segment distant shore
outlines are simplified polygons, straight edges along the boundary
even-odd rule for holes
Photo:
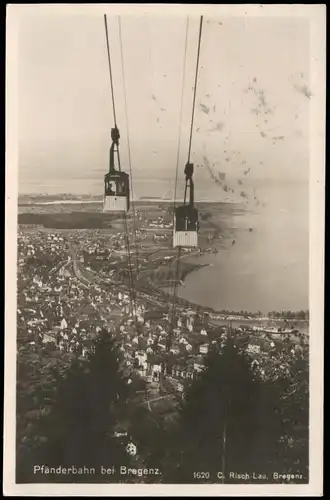
[[[18,205],[22,206],[27,205],[42,205],[85,204],[100,204],[104,201],[102,196],[74,195],[49,195],[45,194],[37,195],[32,194],[30,195],[25,194],[18,196]],[[146,203],[175,203],[183,203],[184,199],[155,198],[151,197],[131,198],[131,202],[143,205]],[[204,203],[235,204],[240,205],[245,203],[241,201],[229,200],[209,199],[198,199],[194,201],[197,203]]]
[[[263,311],[281,311],[287,308],[293,311],[298,311],[300,307],[307,310],[307,304],[303,307],[296,301],[286,301],[282,300],[266,303],[261,295],[260,300],[250,301],[240,300],[240,295],[249,294],[250,286],[246,277],[238,272],[242,259],[237,247],[242,244],[248,253],[253,256],[254,247],[248,235],[248,227],[254,227],[260,221],[252,219],[255,215],[253,211],[241,203],[233,203],[226,201],[199,200],[198,204],[200,208],[202,221],[201,243],[204,250],[211,244],[218,253],[220,257],[202,258],[186,253],[184,260],[194,265],[183,279],[184,286],[178,288],[178,300],[208,309],[210,313],[223,315],[223,309],[255,311],[257,308]],[[19,225],[31,227],[36,224],[46,228],[53,229],[85,230],[89,229],[108,230],[109,219],[103,220],[101,213],[102,196],[76,195],[42,195],[19,195]],[[148,207],[152,211],[162,205],[164,211],[173,200],[145,197],[135,201],[137,207]],[[213,299],[220,288],[214,284],[214,279],[226,284],[226,290],[231,284],[232,299],[224,301],[220,293],[224,288],[220,289],[219,295],[219,299],[206,307],[204,297],[210,294]],[[280,271],[272,274],[272,268],[269,268],[270,280],[278,277],[282,268],[275,261],[275,269]],[[238,218],[231,222],[232,217],[247,216],[251,217],[242,224]],[[263,291],[268,285],[268,280],[258,286]],[[215,232],[217,237],[210,242],[207,238]],[[210,270],[210,261],[214,262],[214,272]],[[286,293],[294,297],[295,288]],[[290,290],[290,284],[285,281],[285,290]],[[251,256],[250,261],[252,266],[258,267]],[[263,258],[264,254],[259,252],[259,256]],[[202,217],[211,213],[211,217]],[[281,319],[272,319],[280,323]],[[255,236],[261,238],[257,231]],[[224,265],[225,258],[229,263]],[[233,247],[235,240],[238,244]],[[279,287],[275,282],[273,286]],[[265,321],[265,318],[257,320]]]

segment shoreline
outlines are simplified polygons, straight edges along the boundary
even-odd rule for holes
[[[243,316],[237,311],[226,312],[226,309],[216,309],[212,307],[204,305],[182,297],[178,295],[177,300],[181,301],[187,305],[187,307],[199,308],[204,310],[209,316],[210,320],[224,322],[232,321],[237,322],[241,321],[243,322],[276,323],[280,324],[287,323],[297,323],[309,326],[309,319],[293,318],[284,318],[268,317],[266,311],[261,311],[263,316],[258,316],[257,312],[249,311],[250,315]],[[185,283],[187,276],[192,274],[203,268],[213,267],[213,263],[196,265],[196,267],[187,272],[187,273],[181,281],[182,284],[179,284],[178,291],[183,288],[188,287]],[[172,297],[173,289],[169,285],[161,289],[165,291],[168,297]],[[190,254],[182,257],[189,258]]]
[[[224,303],[219,296],[221,304],[225,306],[223,309],[203,305],[203,298],[196,295],[194,300],[194,293],[188,293],[191,287],[187,284],[188,276],[192,276],[197,271],[203,267],[206,269],[213,266],[217,267],[217,260],[221,259],[221,254],[226,250],[228,242],[233,236],[232,229],[236,235],[240,228],[234,227],[230,228],[230,235],[225,229],[223,232],[222,222],[221,225],[208,229],[212,233],[218,233],[214,246],[218,252],[213,254],[211,246],[203,250],[203,255],[200,256],[199,252],[189,252],[181,257],[185,263],[193,265],[190,269],[186,271],[178,290],[178,299],[184,303],[189,307],[189,303],[194,307],[202,308],[214,315],[220,315],[222,320],[228,317],[222,312],[230,310],[233,312],[235,308],[227,307],[227,303]],[[47,201],[40,201],[41,196],[36,195],[39,201],[32,200],[25,204],[30,207],[45,206],[64,206],[90,204],[101,204],[102,200],[89,199],[89,200],[66,199]],[[263,317],[260,321],[270,321],[282,322],[286,319],[276,318],[269,318],[266,316],[268,312],[273,310],[279,312],[286,309],[283,307],[271,307],[267,304],[266,309],[262,308],[264,312]],[[157,199],[150,199],[148,200],[138,200],[140,205],[147,205],[151,206],[161,203],[166,205],[172,201]],[[233,206],[242,205],[241,203],[217,202],[207,200],[206,205],[214,204],[223,205],[223,210],[227,210],[226,207],[232,205],[232,209],[235,210]],[[254,307],[239,307],[235,313],[238,313],[242,310],[246,310],[254,314],[261,309]],[[232,320],[249,320],[248,316],[241,317],[239,314],[235,314]],[[307,309],[307,307],[293,307],[290,309],[294,312]],[[171,285],[160,288],[169,292],[169,296],[171,296]],[[84,231],[89,229],[87,226],[86,228],[67,228],[69,231],[74,230],[80,230]],[[197,281],[202,281],[202,275],[198,275]],[[257,316],[253,316],[250,320],[259,320]],[[209,270],[206,275],[212,274]],[[91,227],[90,229],[94,231],[95,227]],[[102,231],[102,227],[97,229]],[[207,244],[206,240],[202,243]],[[48,230],[52,228],[44,228]],[[66,228],[58,228],[62,230]],[[199,203],[204,203],[200,200]]]
[[[301,318],[273,317],[269,318],[268,313],[273,311],[277,313],[292,311],[293,313],[297,313],[309,310],[308,304],[305,305],[297,304],[290,306],[283,305],[279,307],[269,304],[264,309],[260,306],[251,307],[243,305],[236,308],[226,304],[221,308],[222,299],[217,307],[213,305],[207,306],[200,295],[196,294],[196,283],[207,283],[211,272],[206,270],[209,268],[215,266],[215,273],[218,273],[219,259],[222,260],[221,256],[225,250],[230,251],[230,243],[232,238],[239,238],[240,228],[233,228],[234,234],[229,234],[225,231],[220,231],[222,242],[219,246],[219,240],[215,245],[217,252],[213,253],[210,247],[204,254],[204,258],[195,253],[185,255],[184,258],[190,264],[195,267],[188,273],[184,276],[183,285],[178,286],[178,298],[198,306],[205,309],[209,309],[211,315],[219,315],[221,320],[229,317],[230,313],[225,314],[225,311],[233,311],[233,320],[268,321],[280,322],[289,321],[306,321],[309,325],[309,320],[305,320]],[[239,313],[244,310],[252,314],[249,316],[241,316]],[[196,277],[195,273],[203,268],[206,268]],[[262,317],[257,316],[258,311],[262,313]],[[193,281],[193,285],[191,285],[191,278]],[[207,277],[205,278],[205,272]]]
[[[53,198],[52,195],[22,195],[18,197],[18,206],[49,205],[64,205],[87,204],[102,204],[103,200],[103,197],[96,199],[83,198],[53,199],[43,201],[39,198]],[[178,199],[146,198],[135,198],[131,197],[130,201],[141,205],[145,204],[162,203],[166,204],[177,203],[183,203],[183,199],[176,198]],[[213,204],[226,204],[245,205],[245,201],[212,199],[208,198],[195,200],[195,203]]]

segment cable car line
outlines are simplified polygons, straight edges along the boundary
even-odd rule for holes
[[[188,35],[189,27],[189,17],[187,17],[186,26],[186,33],[184,50],[183,69],[182,77],[181,98],[181,102],[179,122],[178,144],[177,155],[176,167],[175,174],[174,193],[173,200],[173,212],[172,223],[174,229],[175,220],[176,198],[178,180],[179,170],[180,153],[181,139],[182,123],[183,101],[185,79],[187,58]],[[171,309],[169,317],[170,319],[170,330],[168,342],[168,350],[171,345],[171,339],[174,327],[175,318],[176,310],[176,300],[178,287],[179,275],[179,268],[181,249],[179,246],[178,250],[176,263],[176,267],[174,275],[173,285],[172,300]],[[170,262],[170,269],[174,263]]]
[[[198,218],[198,214],[197,210],[194,206],[194,187],[192,178],[193,174],[193,165],[190,161],[192,140],[192,135],[194,122],[195,108],[197,85],[201,43],[203,20],[203,15],[200,19],[196,66],[192,110],[192,116],[190,130],[188,152],[188,160],[185,166],[184,172],[186,177],[184,196],[184,203],[182,207],[174,208],[173,233],[173,246],[178,248],[173,290],[172,307],[170,326],[170,330],[167,345],[167,353],[170,349],[173,333],[176,314],[177,298],[178,286],[180,274],[180,260],[182,248],[189,247],[197,247]],[[189,187],[189,205],[186,204],[187,198],[187,191]]]
[[[111,61],[109,44],[109,40],[107,22],[107,17],[105,13],[104,15],[104,19],[106,35],[107,51],[108,58],[109,72],[112,99],[113,109],[114,120],[115,128],[117,128],[116,112],[115,107],[114,93],[113,82],[112,74]]]
[[[174,190],[173,203],[173,212],[172,223],[174,229],[175,219],[176,199],[180,154],[181,138],[182,124],[183,104],[184,90],[186,67],[187,52],[187,48],[189,25],[189,17],[187,17],[186,24],[186,30],[184,51],[183,68],[182,82],[181,93],[181,102],[179,120],[178,141],[177,154],[177,158],[175,176]],[[176,308],[176,300],[178,284],[178,280],[177,277],[179,273],[179,268],[178,270],[181,248],[178,248],[178,251],[176,265],[176,270],[174,276],[172,296],[172,300],[171,309],[169,316],[170,320],[170,330],[168,340],[167,342],[169,351],[171,344],[171,339],[173,331],[175,318]],[[169,265],[169,271],[172,268],[173,262],[171,261]]]
[[[173,225],[174,223],[175,211],[176,205],[176,201],[177,185],[178,177],[179,163],[180,155],[181,137],[182,123],[183,103],[184,89],[185,77],[186,67],[187,45],[189,25],[189,17],[187,17],[186,26],[186,32],[184,52],[183,73],[182,81],[181,96],[181,103],[179,119],[178,145],[177,150],[177,158],[175,176],[174,192],[173,209]]]
[[[177,295],[179,279],[179,268],[180,260],[181,248],[179,248],[176,263],[176,267],[174,281],[173,290],[172,305],[170,319],[170,333],[169,331],[167,350],[169,351],[171,347],[172,341],[173,332],[175,325],[176,311],[177,299]]]
[[[194,165],[190,161],[192,138],[195,108],[199,62],[201,39],[202,32],[203,16],[201,16],[198,43],[194,90],[193,97],[193,105],[188,152],[188,160],[185,166],[184,172],[186,177],[185,182],[185,187],[184,202],[182,206],[175,209],[175,223],[173,231],[173,247],[176,248],[180,247],[195,248],[198,246],[198,231],[199,227],[198,216],[198,212],[194,205],[194,188],[193,177]],[[189,202],[187,205],[187,193],[189,187]]]
[[[133,178],[132,173],[131,158],[130,139],[129,132],[127,104],[126,82],[124,65],[123,48],[122,37],[121,20],[119,15],[118,17],[119,35],[120,41],[121,61],[123,82],[124,88],[124,98],[125,116],[127,132],[128,156],[130,179],[131,192],[132,200],[131,198],[133,213],[133,218],[132,216],[133,224],[133,230],[135,251],[136,261],[136,273],[138,277],[139,271],[139,257],[137,244],[136,233],[135,207],[133,192]]]
[[[135,318],[136,327],[137,323],[135,300],[134,281],[133,279],[129,236],[126,213],[129,209],[129,175],[121,171],[120,161],[119,146],[120,133],[117,124],[112,72],[107,21],[107,17],[104,13],[104,19],[108,59],[111,90],[115,127],[111,129],[111,135],[112,143],[110,148],[109,171],[105,176],[105,190],[103,212],[121,212],[123,214],[125,245],[126,249],[128,264],[130,300],[132,314]],[[115,168],[114,157],[115,152],[117,153],[118,165],[118,170]],[[121,48],[122,51],[122,43]]]
[[[174,228],[175,220],[176,199],[177,189],[178,174],[179,168],[180,153],[181,141],[182,124],[183,104],[184,90],[186,67],[187,52],[187,48],[189,25],[189,17],[187,17],[186,24],[186,30],[184,51],[183,68],[182,82],[181,95],[181,102],[179,120],[178,140],[177,155],[176,167],[175,176],[174,190],[173,203],[173,209],[172,224]],[[173,296],[175,296],[176,280],[174,280],[173,289]],[[170,262],[169,267],[169,272],[172,267],[173,262]],[[180,254],[180,247],[178,250],[178,259]]]
[[[188,153],[188,164],[190,161],[191,152],[192,138],[193,127],[194,121],[195,109],[196,93],[197,87],[198,71],[199,67],[200,49],[202,33],[203,21],[203,16],[201,16],[200,22],[199,35],[196,66],[195,78],[194,91],[193,97],[192,116],[190,134]]]
[[[134,287],[134,282],[132,270],[131,254],[130,250],[129,235],[127,223],[127,218],[125,213],[124,215],[124,219],[125,239],[125,244],[127,252],[128,263],[129,281],[130,300],[131,304],[131,309],[132,315],[135,319],[136,325],[137,327],[136,308],[136,295]]]

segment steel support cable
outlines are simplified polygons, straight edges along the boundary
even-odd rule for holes
[[[110,305],[112,305],[113,300],[114,296],[117,292],[117,287],[121,285],[124,285],[125,283],[123,278],[117,270],[115,274],[114,278],[109,285],[109,286],[113,287],[112,288],[110,295],[109,300]],[[129,295],[130,305],[132,312],[134,312],[135,296],[133,300],[133,294],[132,292],[130,276],[129,277]],[[126,235],[127,233],[125,231],[125,244],[126,254],[130,255],[127,251],[127,240]],[[125,213],[123,216],[123,223],[125,227]],[[130,269],[130,264],[129,267]]]
[[[109,39],[108,34],[107,17],[105,13],[104,15],[105,31],[106,35],[107,51],[108,58],[109,72],[110,81],[112,97],[114,120],[115,126],[117,126],[116,116],[115,105],[114,95],[113,80],[112,76],[111,59],[110,54]]]
[[[126,214],[124,214],[123,218],[124,218],[125,240],[126,250],[128,262],[129,281],[130,299],[132,314],[134,318],[136,329],[137,330],[138,330],[136,303],[136,295],[134,286],[134,282],[132,270],[131,254],[130,249],[129,237]]]
[[[175,177],[174,191],[173,208],[173,225],[174,223],[174,217],[176,205],[177,182],[178,178],[179,161],[180,155],[181,136],[182,124],[183,103],[184,91],[185,76],[186,68],[187,44],[188,37],[189,23],[189,17],[187,17],[186,26],[186,32],[184,52],[183,69],[182,79],[181,98],[181,103],[179,119],[178,141],[177,152],[177,157]]]
[[[179,247],[177,252],[176,261],[175,271],[174,276],[174,280],[172,294],[172,301],[170,315],[170,336],[172,337],[173,332],[175,324],[176,311],[178,284],[180,272],[180,261],[181,247]]]
[[[178,286],[180,270],[179,271],[180,265],[180,259],[181,249],[179,246],[178,250],[174,280],[172,303],[170,330],[169,346],[169,348],[172,340],[173,331],[175,326],[176,311],[177,299]]]
[[[119,284],[120,286],[120,277],[118,271],[116,270],[114,279],[111,283],[112,289],[110,296],[109,302],[111,303],[112,300],[115,292],[116,292],[116,288]],[[126,240],[125,242],[125,247],[126,245]],[[122,279],[121,282],[123,283]]]
[[[194,122],[195,108],[196,95],[197,87],[198,72],[199,66],[200,50],[202,33],[203,21],[203,17],[202,15],[200,21],[199,36],[198,43],[197,58],[196,63],[195,80],[193,98],[192,115],[190,133],[188,152],[188,164],[190,161],[191,152],[192,138],[193,126]]]
[[[129,282],[130,295],[131,309],[135,322],[137,328],[136,306],[135,299],[134,281],[133,277],[132,268],[131,254],[129,238],[129,234],[126,213],[123,217],[124,223],[125,243],[128,262]],[[127,103],[126,94],[125,79],[122,44],[121,27],[120,18],[118,18],[119,26],[119,32],[120,44],[121,56],[122,70],[124,89],[125,113],[126,125],[128,128]],[[131,174],[131,161],[130,150],[129,133],[127,129],[128,148],[129,156],[129,160],[130,176]],[[119,148],[118,150],[118,160],[120,164],[119,155]],[[131,177],[131,184],[132,182],[132,175]],[[136,240],[135,245],[136,247]]]
[[[110,295],[109,300],[110,306],[112,303],[114,294],[116,293],[116,289],[118,285],[119,279],[118,274],[119,273],[115,271],[114,276],[114,280],[111,280],[111,284],[108,285],[112,287],[112,289]]]
[[[117,128],[116,112],[114,94],[113,80],[111,63],[111,59],[109,43],[108,29],[107,22],[107,17],[105,13],[104,16],[105,32],[106,36],[107,52],[108,57],[109,73],[112,101],[113,109],[113,113],[115,128]],[[117,150],[118,164],[119,172],[121,169],[119,152],[119,148],[117,144]]]
[[[132,274],[131,260],[129,240],[128,230],[127,223],[126,214],[124,214],[124,221],[125,243],[128,261],[129,273],[129,283],[131,302],[132,312],[136,318],[136,311],[134,305],[134,284]],[[107,22],[107,17],[104,13],[104,18],[106,38],[108,59],[109,69],[109,73],[111,89],[113,109],[115,127],[117,128],[116,113],[114,94],[113,81],[111,63],[111,59],[110,52],[108,31]],[[119,147],[117,144],[117,152],[119,171],[120,169],[120,160]]]
[[[184,89],[186,68],[187,50],[187,46],[189,26],[189,17],[187,17],[186,24],[186,30],[184,50],[183,63],[182,83],[181,90],[181,102],[179,120],[178,140],[177,151],[177,159],[176,164],[175,179],[173,201],[173,213],[172,220],[173,228],[174,230],[175,218],[176,201],[177,187],[178,176],[180,153],[181,139],[182,123],[183,105]],[[176,273],[174,277],[173,290],[172,294],[173,298],[172,305],[172,310],[170,314],[175,316],[175,311],[173,311],[175,307],[177,283],[176,282]],[[178,266],[179,259],[180,249],[178,249],[177,264]],[[171,261],[169,265],[169,272],[171,268],[173,263],[173,262]],[[173,322],[171,319],[171,329],[173,329]]]
[[[203,15],[200,19],[199,33],[196,64],[195,78],[193,98],[192,113],[189,141],[188,152],[188,164],[190,161],[192,140],[192,135],[194,122],[195,108],[196,95],[199,64],[200,52],[203,22]],[[176,273],[173,293],[172,312],[171,332],[173,331],[175,316],[176,309],[177,287],[178,289],[177,283],[179,272],[180,253],[181,247],[178,250],[177,260]]]
[[[122,73],[124,89],[125,118],[126,122],[127,135],[128,153],[129,168],[130,176],[130,181],[132,197],[131,202],[132,202],[133,216],[132,221],[133,219],[133,230],[135,251],[136,261],[136,274],[139,275],[139,257],[137,245],[136,230],[135,206],[133,194],[133,181],[131,161],[131,156],[130,141],[128,119],[128,113],[126,83],[124,64],[123,49],[122,37],[121,20],[119,15],[118,19],[119,33],[120,43],[121,57]]]
[[[179,121],[178,142],[177,153],[177,157],[175,177],[173,207],[173,212],[172,223],[174,229],[175,219],[177,185],[180,154],[181,137],[182,123],[183,103],[184,89],[186,66],[187,49],[187,45],[189,26],[189,17],[187,17],[186,26],[186,31],[184,51],[183,70],[182,80],[181,97],[181,103]],[[177,256],[172,295],[172,301],[170,315],[170,328],[168,346],[168,350],[171,344],[175,321],[176,313],[176,307],[178,286],[179,274],[179,268],[181,248],[178,248]],[[171,269],[172,263],[171,261],[170,267]]]
[[[108,60],[109,72],[111,91],[113,110],[113,115],[115,127],[117,127],[116,114],[114,95],[113,81],[112,74],[111,60],[109,42],[108,30],[107,21],[107,17],[105,13],[104,15],[105,33],[106,37],[107,51]],[[115,282],[114,287],[110,296],[110,303],[111,301],[114,293],[118,282],[118,273],[115,273]],[[119,167],[120,169],[120,160],[118,148],[117,147],[117,152]]]

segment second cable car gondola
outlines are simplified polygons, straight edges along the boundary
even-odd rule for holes
[[[120,212],[124,213],[128,212],[130,203],[129,176],[128,174],[120,170],[119,156],[118,151],[120,134],[118,128],[116,127],[111,130],[112,143],[110,148],[109,171],[105,176],[104,181],[104,195],[103,212]],[[114,157],[116,151],[118,158],[118,171],[115,167]]]
[[[192,177],[193,175],[193,163],[187,163],[185,167],[185,173],[186,179],[185,183],[184,204],[175,209],[174,217],[173,240],[173,248],[181,247],[194,248],[198,246],[199,217],[198,212],[194,205],[194,186]],[[187,190],[189,190],[189,201],[187,204]]]

